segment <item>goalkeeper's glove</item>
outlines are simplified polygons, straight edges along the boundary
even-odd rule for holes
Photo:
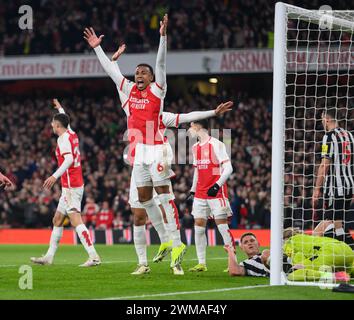
[[[186,197],[185,201],[187,201],[192,200],[193,202],[194,198],[195,192],[191,191],[187,197]]]
[[[212,187],[211,186],[207,192],[207,195],[211,197],[215,197],[217,194],[220,188],[220,187],[216,182]]]

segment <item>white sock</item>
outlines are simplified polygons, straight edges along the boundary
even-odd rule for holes
[[[169,237],[167,232],[164,226],[162,215],[162,213],[160,209],[156,204],[156,203],[153,198],[149,200],[140,204],[145,208],[150,221],[157,232],[160,239],[161,243],[166,242],[168,242]]]
[[[234,246],[233,239],[228,226],[227,224],[221,224],[217,225],[219,231],[222,236],[223,240],[225,245]]]
[[[341,228],[335,229],[335,232],[336,236],[341,236],[345,234],[344,228],[342,226]]]
[[[168,222],[169,228],[168,228],[171,239],[172,237],[173,243],[173,247],[176,247],[181,245],[182,244],[181,239],[179,222],[178,211],[170,194],[159,194],[159,199],[164,209],[166,214],[166,218]]]
[[[57,250],[59,243],[62,237],[63,231],[63,227],[59,227],[53,226],[53,227],[50,240],[49,248],[45,256],[50,258],[53,259]]]
[[[139,263],[141,265],[147,265],[147,255],[146,236],[146,232],[145,225],[139,226],[135,226],[134,224],[133,229],[134,244]]]
[[[166,231],[167,232],[169,237],[169,241],[173,240],[172,239],[171,235],[169,231],[169,224],[164,222],[164,226]]]
[[[88,254],[90,258],[94,258],[98,256],[96,251],[94,247],[88,230],[84,224],[79,224],[75,229],[80,239],[80,240]]]
[[[195,232],[195,242],[197,255],[199,264],[206,264],[206,254],[207,240],[205,232],[206,227],[194,226]]]

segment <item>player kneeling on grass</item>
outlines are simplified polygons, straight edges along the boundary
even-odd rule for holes
[[[31,261],[34,263],[43,265],[52,264],[59,243],[63,232],[63,222],[68,214],[71,224],[75,228],[80,240],[88,254],[89,258],[85,263],[79,266],[86,267],[96,266],[101,263],[100,259],[94,247],[88,231],[81,218],[81,203],[84,190],[84,186],[79,148],[79,142],[77,134],[70,129],[70,120],[57,100],[53,99],[54,104],[59,113],[54,115],[51,125],[54,133],[58,136],[56,152],[56,156],[58,160],[59,167],[55,173],[45,181],[43,187],[50,190],[60,176],[61,177],[62,191],[57,210],[53,219],[54,225],[50,240],[50,246],[47,253],[42,257],[36,258],[32,256]]]
[[[205,232],[208,217],[213,216],[218,229],[223,238],[224,244],[233,246],[233,239],[228,226],[227,221],[228,214],[231,210],[227,196],[227,191],[226,182],[233,170],[229,157],[227,153],[225,144],[209,135],[207,130],[209,121],[205,119],[192,122],[189,131],[189,135],[193,137],[197,137],[199,141],[193,146],[193,164],[195,169],[191,193],[194,197],[192,212],[195,222],[195,241],[198,260],[198,264],[188,271],[196,272],[207,271],[206,260],[206,251],[207,241]]]
[[[224,248],[228,254],[228,271],[230,276],[246,276],[267,277],[270,275],[269,264],[270,251],[266,248],[261,254],[259,242],[256,237],[253,233],[246,233],[241,236],[240,243],[240,247],[242,251],[246,254],[248,258],[240,263],[239,264],[237,260],[235,247],[229,245],[225,245]]]
[[[293,266],[287,276],[289,281],[313,281],[329,277],[334,281],[349,281],[350,279],[348,272],[354,275],[353,272],[354,253],[348,244],[342,241],[326,237],[322,237],[304,234],[298,228],[288,228],[284,230],[283,237],[284,241],[283,252],[288,258],[288,262]]]

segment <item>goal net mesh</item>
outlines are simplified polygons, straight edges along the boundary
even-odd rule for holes
[[[334,107],[339,126],[354,133],[354,53],[353,49],[354,11],[310,11],[287,5],[286,38],[286,75],[284,163],[284,228],[297,228],[306,234],[312,235],[314,230],[318,231],[317,236],[322,236],[321,230],[327,228],[327,233],[332,227],[329,222],[323,223],[325,208],[328,203],[321,192],[318,204],[315,208],[312,204],[312,197],[318,169],[321,162],[322,140],[325,132],[321,119],[322,113]],[[308,265],[305,269],[312,269],[316,272],[307,271],[292,273],[293,269],[287,272],[288,281],[297,281],[312,282],[312,284],[325,282],[334,283],[343,275],[334,272],[345,271],[350,275],[353,257],[348,257],[348,252],[330,243],[319,246],[314,239],[310,245],[299,237],[297,241],[293,241],[291,246],[293,250],[290,259],[283,259],[284,269],[288,262]],[[354,216],[352,207],[344,212],[345,230],[354,230]],[[352,156],[354,156],[354,150],[350,150]],[[340,233],[340,228],[335,229]],[[354,176],[354,168],[351,169]],[[287,243],[283,239],[283,245]]]

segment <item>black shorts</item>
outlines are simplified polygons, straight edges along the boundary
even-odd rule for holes
[[[349,213],[350,208],[352,199],[352,195],[349,196],[333,198],[330,206],[330,200],[326,199],[325,198],[324,209],[324,220],[342,220],[346,221],[346,214]]]

